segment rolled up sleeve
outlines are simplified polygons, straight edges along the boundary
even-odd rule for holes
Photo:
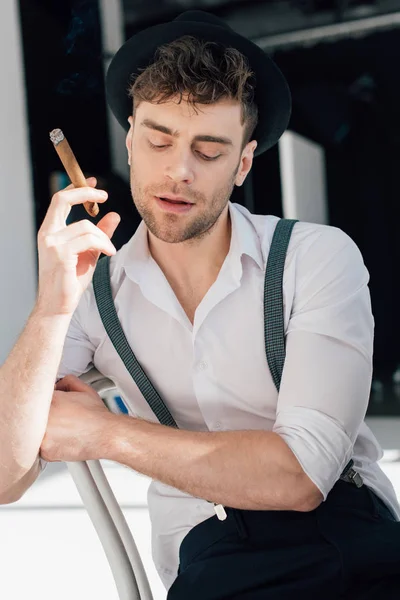
[[[371,386],[374,324],[368,287],[369,275],[357,245],[340,229],[326,227],[303,255],[299,255],[296,266],[296,282],[293,306],[286,333],[286,356],[278,401],[274,431],[282,437],[291,449],[306,474],[320,491],[325,499],[350,459],[357,434],[366,414]]]

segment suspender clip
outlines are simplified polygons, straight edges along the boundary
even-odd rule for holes
[[[217,516],[220,521],[222,521],[226,519],[227,518],[227,514],[223,506],[224,505],[214,503],[214,509]]]
[[[347,477],[349,478],[349,482],[354,484],[355,485],[360,489],[363,485],[363,480],[360,474],[352,468],[348,471]]]

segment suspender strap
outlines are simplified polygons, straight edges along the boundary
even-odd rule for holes
[[[292,232],[297,220],[281,219],[277,224],[274,233],[268,258],[265,276],[264,291],[264,313],[265,347],[267,359],[272,378],[279,393],[285,358],[284,310],[283,303],[283,275],[287,250]]]
[[[110,281],[109,256],[106,256],[99,260],[93,278],[93,284],[96,301],[101,318],[107,333],[111,340],[115,348],[130,374],[136,383],[140,391],[150,406],[160,423],[177,428],[177,425],[164,402],[147,376],[130,347],[122,328],[116,311],[113,299]]]

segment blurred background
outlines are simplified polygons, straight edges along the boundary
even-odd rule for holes
[[[118,249],[130,239],[140,221],[131,197],[123,131],[107,109],[103,80],[110,59],[126,39],[142,28],[175,18],[183,9],[204,9],[224,18],[231,27],[252,39],[274,59],[287,78],[294,99],[290,127],[276,147],[257,158],[244,187],[236,189],[232,199],[254,212],[329,224],[343,229],[358,245],[370,274],[370,288],[375,324],[374,374],[367,420],[386,452],[382,464],[400,493],[400,322],[397,313],[400,295],[398,269],[400,254],[398,183],[400,139],[400,0],[3,0],[0,10],[0,58],[3,74],[0,101],[0,221],[1,279],[0,364],[5,360],[32,310],[36,295],[37,269],[36,235],[54,192],[69,183],[48,136],[53,128],[63,129],[86,175],[95,175],[110,197],[102,212],[116,211],[123,217],[113,240]],[[0,509],[0,556],[5,572],[0,583],[0,595],[9,598],[92,598],[117,598],[104,554],[65,465],[51,464],[21,501]],[[134,532],[158,599],[166,597],[150,560],[149,522],[146,507],[147,479],[107,461],[103,465]],[[68,219],[91,218],[76,207]]]

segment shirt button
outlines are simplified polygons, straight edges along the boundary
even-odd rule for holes
[[[215,428],[216,430],[220,430],[222,426],[221,422],[219,421],[218,420],[215,424]]]
[[[207,364],[205,361],[201,361],[198,366],[198,370],[201,371],[205,370],[206,369],[208,365]]]

